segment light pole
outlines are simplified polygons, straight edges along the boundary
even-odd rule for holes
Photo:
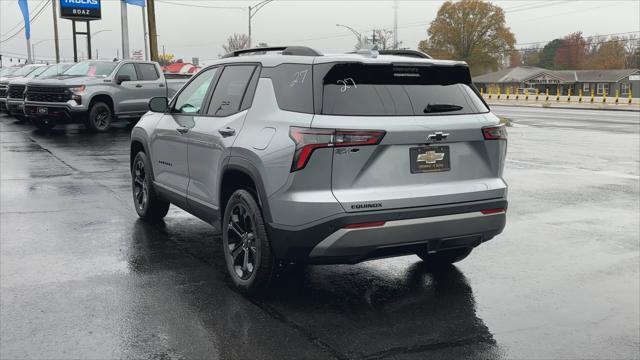
[[[259,10],[260,10],[266,5],[275,0],[263,0],[253,6],[249,6],[248,9],[248,47],[251,48],[252,40],[252,19],[256,14]]]
[[[349,30],[355,35],[358,42],[359,46],[361,46],[365,45],[367,39],[365,35],[364,42],[363,43],[363,38],[362,34],[353,28],[349,26],[341,24],[336,24],[337,27],[343,27]]]
[[[39,41],[38,41],[32,44],[31,46],[32,52],[31,50],[32,54],[33,63],[37,62],[36,61],[35,50],[35,46],[46,41],[52,40],[50,39],[44,39]]]
[[[108,29],[104,29],[96,32],[92,35],[95,41],[95,37],[101,33],[107,32],[111,32],[113,30]],[[96,59],[99,60],[99,50],[96,46]]]

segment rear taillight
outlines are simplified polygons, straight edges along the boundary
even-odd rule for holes
[[[483,127],[482,129],[483,135],[485,140],[507,140],[507,133],[506,129],[504,125],[497,125],[499,126]]]
[[[379,144],[385,134],[385,131],[371,130],[354,130],[290,127],[290,136],[296,145],[291,171],[296,171],[304,168],[315,149],[322,148],[347,147],[373,145]]]
[[[484,215],[489,215],[501,213],[505,212],[505,209],[503,208],[495,208],[491,209],[487,209],[481,210],[481,213]]]

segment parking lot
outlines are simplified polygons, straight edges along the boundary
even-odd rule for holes
[[[47,133],[0,115],[1,176],[0,209],[0,358],[8,358],[312,359],[507,358],[638,358],[640,354],[640,112],[495,107],[494,113],[510,118],[515,125],[509,129],[509,151],[505,177],[510,186],[507,226],[503,234],[476,249],[471,256],[454,267],[438,273],[429,272],[417,256],[377,260],[354,265],[314,266],[289,275],[269,298],[251,301],[229,287],[220,243],[210,226],[172,206],[164,224],[152,226],[138,220],[131,201],[129,166],[129,124],[119,124],[106,133],[89,133],[80,125],[61,126]]]

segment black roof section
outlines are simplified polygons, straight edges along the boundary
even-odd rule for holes
[[[268,52],[281,51],[283,55],[310,56],[321,56],[323,54],[309,47],[299,46],[280,46],[278,47],[262,47],[238,50],[225,54],[222,58],[236,57],[242,55],[255,53],[256,54],[262,54]]]
[[[433,58],[429,55],[420,51],[405,49],[388,49],[384,50],[378,50],[379,55],[393,55],[409,57],[420,58],[431,59]]]

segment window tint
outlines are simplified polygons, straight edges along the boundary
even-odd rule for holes
[[[155,65],[151,64],[147,64],[141,63],[143,64],[138,64],[138,68],[141,74],[142,80],[149,81],[157,80],[159,78],[159,74],[158,73]]]
[[[199,112],[203,102],[204,98],[206,95],[218,68],[210,68],[212,69],[205,70],[199,73],[180,93],[176,99],[173,113],[194,114]]]
[[[318,66],[318,75],[321,80],[322,102],[322,114],[334,115],[373,116],[407,116],[480,113],[489,111],[482,101],[470,86],[471,82],[469,71],[464,67],[425,66],[405,65],[366,65],[358,63],[338,63]]]
[[[137,76],[134,65],[131,63],[127,63],[122,66],[118,71],[116,78],[119,76],[123,75],[127,75],[129,76],[131,81],[135,81],[138,79]]]
[[[230,115],[239,111],[245,90],[255,68],[255,65],[241,65],[237,66],[226,66],[217,84],[207,114],[221,117]]]
[[[313,113],[313,97],[312,74],[311,65],[297,64],[282,64],[271,69],[271,77],[273,84],[278,105],[280,109],[289,111],[309,113]]]

